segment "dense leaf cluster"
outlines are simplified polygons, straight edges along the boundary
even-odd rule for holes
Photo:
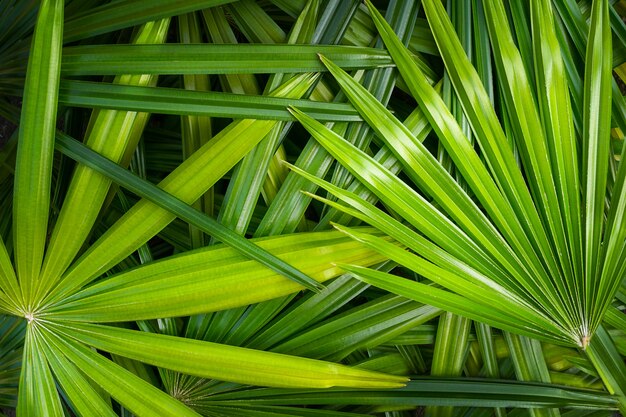
[[[625,160],[626,103],[616,81],[626,80],[626,1],[590,0],[394,0],[377,2],[350,0],[0,0],[0,135],[0,172],[0,408],[20,416],[187,416],[304,417],[415,416],[607,416],[626,412],[626,165]]]

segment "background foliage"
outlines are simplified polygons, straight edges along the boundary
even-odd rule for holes
[[[626,284],[626,166],[624,159],[626,52],[626,2],[602,0],[399,0],[367,2],[348,0],[115,0],[0,0],[0,408],[20,416],[415,416],[608,416],[626,412]]]

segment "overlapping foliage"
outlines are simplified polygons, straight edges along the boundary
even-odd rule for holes
[[[626,286],[626,169],[623,140],[626,129],[626,104],[618,84],[626,73],[626,3],[603,0],[448,0],[370,1],[98,0],[0,0],[0,110],[4,132],[15,126],[0,152],[0,405],[20,416],[411,416],[422,410],[433,416],[531,415],[603,416],[626,411]]]

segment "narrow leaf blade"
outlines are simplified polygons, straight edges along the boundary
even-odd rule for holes
[[[31,50],[25,84],[16,163],[13,216],[17,274],[22,286],[23,295],[26,303],[31,303],[31,294],[39,276],[46,244],[51,181],[57,108],[57,99],[60,75],[63,26],[63,0],[46,0],[41,3]]]

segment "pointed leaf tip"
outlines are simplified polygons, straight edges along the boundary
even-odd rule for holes
[[[291,105],[287,107],[287,111],[293,115],[296,119],[298,114],[304,114],[299,109]]]
[[[339,224],[335,222],[330,222],[331,226],[340,232],[345,234],[353,238],[355,237],[350,233],[350,232],[346,226]],[[354,239],[357,240],[359,239]]]

